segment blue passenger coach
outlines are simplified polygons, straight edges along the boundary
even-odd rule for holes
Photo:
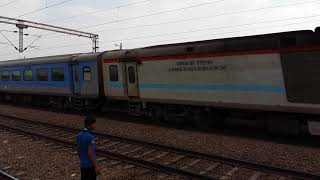
[[[38,102],[61,106],[82,105],[95,102],[99,98],[98,67],[98,54],[72,54],[70,55],[56,56],[8,61],[0,62],[0,90],[1,98],[7,99],[7,100],[20,101],[25,103]]]

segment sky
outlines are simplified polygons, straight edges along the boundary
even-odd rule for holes
[[[320,23],[320,0],[202,0],[0,0],[0,16],[15,18],[69,28],[99,35],[99,52],[118,49],[121,42],[124,49],[129,49],[157,45],[225,38],[299,30],[314,30]],[[90,39],[86,38],[56,33],[30,28],[24,30],[29,36],[24,36],[24,47],[31,45],[25,52],[19,53],[10,43],[18,48],[18,33],[9,32],[17,30],[16,26],[0,23],[0,61],[15,59],[75,53],[87,53],[92,52],[92,43]]]

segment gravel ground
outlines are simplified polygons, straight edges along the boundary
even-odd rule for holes
[[[150,125],[127,122],[113,120],[105,118],[97,118],[97,131],[119,136],[131,138],[186,149],[191,150],[234,158],[281,167],[316,173],[320,174],[320,148],[305,147],[293,145],[282,144],[275,142],[266,141],[243,137],[228,136],[228,135],[209,133],[188,131]],[[84,117],[76,115],[71,115],[27,108],[17,107],[10,105],[0,105],[0,113],[21,117],[43,122],[77,128],[81,128]]]
[[[44,144],[39,144],[34,141],[25,139],[14,134],[0,132],[0,163],[12,167],[7,171],[13,175],[20,172],[24,172],[27,173],[20,178],[25,179],[79,179],[78,164],[78,157],[69,152],[64,152],[64,151],[52,148]]]
[[[10,168],[4,171],[23,180],[37,180],[48,179],[53,180],[80,179],[79,162],[77,154],[72,153],[72,150],[67,151],[61,150],[64,148],[54,148],[53,145],[44,145],[47,143],[40,143],[20,136],[16,134],[0,131],[0,169],[10,166]],[[129,171],[123,170],[122,165],[111,167],[107,164],[108,160],[100,163],[102,170],[100,180],[104,180],[105,179],[110,180],[143,179],[155,179],[154,176],[142,176],[138,175],[138,171],[134,169]]]

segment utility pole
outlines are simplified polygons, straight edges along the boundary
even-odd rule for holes
[[[19,48],[17,48],[20,53],[27,49],[23,47],[23,30],[29,28],[41,29],[42,30],[55,32],[60,33],[77,36],[80,37],[90,38],[92,41],[92,51],[94,52],[98,52],[99,50],[99,36],[96,34],[80,31],[66,28],[62,27],[56,26],[40,23],[29,21],[18,19],[8,17],[0,16],[0,23],[15,25],[19,30]],[[7,38],[6,39],[11,43]]]
[[[118,47],[119,47],[120,50],[122,50],[123,46],[123,44],[121,43],[119,44],[113,44]]]
[[[19,48],[18,50],[21,54],[24,50],[23,41],[23,34],[24,36],[23,31],[23,30],[28,28],[29,27],[25,25],[22,23],[18,23],[20,24],[16,24],[16,26],[19,30]]]

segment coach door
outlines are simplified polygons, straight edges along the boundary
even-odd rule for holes
[[[72,69],[73,83],[73,93],[78,94],[80,94],[80,86],[79,71],[79,63],[76,63],[72,65]]]
[[[137,66],[135,62],[128,62],[130,63],[126,63],[126,72],[127,86],[128,96],[131,97],[138,97],[139,95],[139,91],[137,75]]]

